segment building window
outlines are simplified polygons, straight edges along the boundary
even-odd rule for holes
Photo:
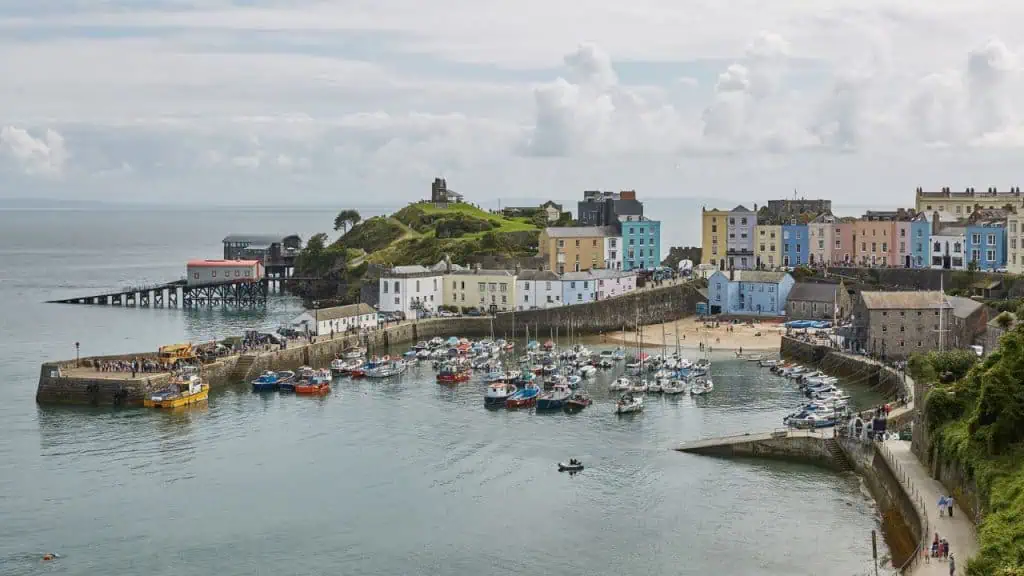
[[[981,235],[978,233],[973,233],[971,237],[973,245],[974,244],[980,244],[981,240]]]
[[[906,230],[905,228],[901,228],[900,231],[900,237],[905,237],[906,235]]]
[[[211,277],[215,278],[217,275],[217,271],[215,270],[214,269],[211,273]]]
[[[193,274],[193,278],[197,280],[199,279],[199,274],[198,272],[194,272]]]
[[[485,292],[486,290],[486,283],[482,282],[479,282],[478,285],[478,291],[481,292]]]
[[[564,240],[559,239],[557,244],[558,246],[558,248],[564,248]]]
[[[421,289],[419,280],[416,280],[415,287],[416,294],[417,293],[419,293]]]
[[[507,292],[507,284],[505,283],[500,283],[500,292]]]
[[[862,249],[861,247],[862,252],[866,252],[867,251],[867,247],[866,242],[862,242]]]
[[[383,288],[383,292],[384,294],[388,294],[389,290],[389,282],[386,281],[382,283]]]
[[[994,246],[996,245],[995,238],[995,234],[988,234],[987,237],[987,245],[990,246]]]
[[[400,292],[400,283],[397,281],[395,281],[394,284],[394,290],[393,290],[395,294],[399,294]]]
[[[577,293],[577,302],[582,301],[582,295],[581,293]]]
[[[887,243],[883,242],[882,245],[882,252],[888,252],[888,248]]]
[[[995,251],[990,249],[986,251],[986,259],[988,263],[995,263],[996,258],[995,253]]]
[[[971,250],[971,255],[972,261],[977,262],[979,261],[980,257],[980,250],[976,248]]]
[[[529,282],[525,282],[524,284],[524,288],[525,290],[529,290],[530,288],[530,284]]]
[[[394,302],[394,304],[399,305],[400,303],[400,299],[399,297],[395,297]]]

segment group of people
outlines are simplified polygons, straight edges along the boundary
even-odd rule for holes
[[[930,563],[930,558],[937,558],[949,562],[949,574],[952,576],[955,574],[955,556],[950,552],[949,541],[940,537],[937,531],[932,542],[929,550],[923,550],[922,553],[924,554],[926,563]]]
[[[99,361],[96,367],[98,371],[105,372],[131,372],[133,375],[140,372],[151,373],[165,372],[169,371],[174,367],[169,363],[156,361],[148,359],[134,359],[131,360]]]
[[[940,496],[938,503],[940,517],[943,517],[947,513],[950,518],[954,517],[953,516],[954,504],[954,499],[950,496]]]

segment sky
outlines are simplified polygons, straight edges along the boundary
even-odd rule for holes
[[[797,194],[859,205],[912,206],[914,189],[1009,187],[1024,184],[1017,168],[1024,145],[1024,98],[1020,98],[1024,4],[959,0],[773,0],[517,0],[372,0],[0,0],[0,197],[169,203],[356,205],[401,203],[429,196],[430,181],[439,175],[469,200],[489,205],[499,198],[577,199],[585,189],[636,190],[640,198],[709,198],[751,203]]]

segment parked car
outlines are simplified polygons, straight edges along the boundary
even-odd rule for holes
[[[483,315],[482,311],[478,309],[474,308],[469,310],[466,314],[468,316],[478,317]]]

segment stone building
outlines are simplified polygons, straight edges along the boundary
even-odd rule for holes
[[[1017,325],[1018,320],[1015,314],[1011,312],[1005,312],[1010,316],[1012,320],[1006,328],[1003,328],[996,319],[998,316],[994,317],[987,322],[984,337],[984,353],[987,354],[997,349],[999,345],[999,340],[1008,330],[1012,330]]]
[[[951,348],[949,333],[953,306],[942,292],[936,291],[867,292],[861,293],[854,306],[851,344],[854,349],[888,358],[905,358],[914,353]]]
[[[951,313],[950,338],[950,346],[954,348],[965,349],[977,343],[978,339],[985,334],[989,318],[989,309],[981,302],[970,298],[954,296],[947,296],[947,299],[953,307]]]
[[[847,317],[851,311],[851,299],[844,283],[833,284],[802,282],[795,284],[789,293],[786,305],[786,315],[788,320],[831,320],[835,317],[841,320]]]

